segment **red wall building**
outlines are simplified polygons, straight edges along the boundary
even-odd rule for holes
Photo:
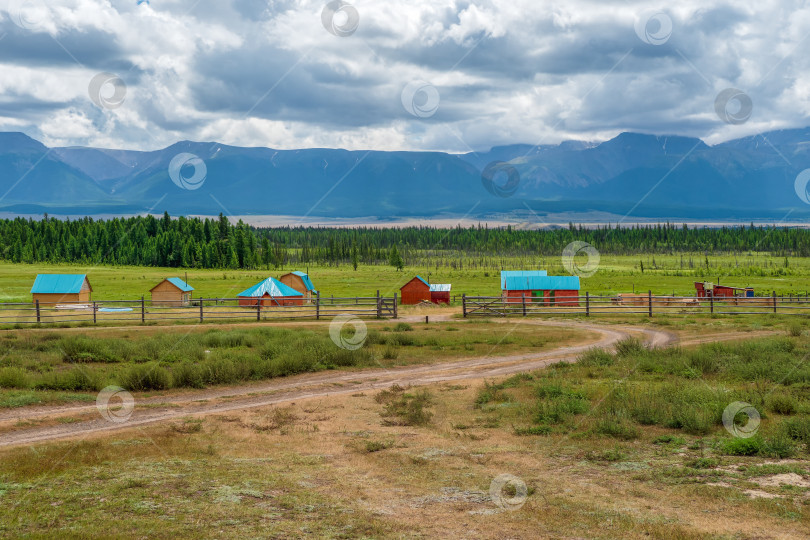
[[[450,304],[451,284],[431,284],[430,287],[430,300],[435,304]]]
[[[523,290],[521,291],[513,290],[503,292],[507,302],[512,303],[522,303],[524,295],[527,303],[541,304],[552,306],[579,306],[579,298],[580,292],[577,290]]]
[[[431,302],[437,304],[442,303],[449,304],[450,300],[451,284],[430,284],[420,276],[417,275],[400,289],[401,293],[401,304],[406,305],[414,305],[423,302]]]
[[[425,280],[418,275],[401,287],[401,305],[413,305],[418,304],[424,301],[431,301],[430,285]]]
[[[551,306],[579,306],[580,284],[579,276],[547,276],[544,271],[518,271],[514,272],[504,271],[501,276],[503,297],[507,303],[523,303],[525,297],[525,302],[539,303]]]

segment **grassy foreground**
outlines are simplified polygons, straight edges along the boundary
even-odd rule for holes
[[[235,384],[324,370],[429,363],[448,359],[490,355],[505,355],[521,351],[543,351],[585,337],[586,331],[521,327],[508,328],[486,322],[460,322],[448,325],[392,323],[370,323],[362,348],[355,350],[340,349],[332,340],[327,327],[306,325],[293,328],[259,326],[222,329],[206,327],[160,329],[81,331],[33,331],[0,333],[0,407],[15,407],[43,403],[95,400],[95,393],[109,385],[117,385],[131,391],[160,391],[178,388],[202,388],[216,385]],[[351,324],[342,329],[346,338],[353,337],[355,330]]]
[[[3,451],[0,462],[1,532],[9,536],[90,536],[330,538],[549,537],[698,539],[707,538],[804,538],[810,525],[810,432],[810,369],[803,363],[809,351],[805,336],[782,336],[736,344],[703,346],[694,350],[649,351],[629,340],[614,354],[591,351],[574,364],[481,384],[435,385],[426,389],[394,389],[197,418],[96,439]],[[763,416],[757,434],[746,439],[732,437],[717,418],[733,400],[748,400]],[[506,473],[516,480],[502,487],[495,481]]]

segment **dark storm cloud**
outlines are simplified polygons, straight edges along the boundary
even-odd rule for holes
[[[20,28],[7,19],[0,23],[0,34],[5,36],[0,42],[0,60],[6,63],[35,67],[52,67],[63,66],[72,67],[78,64],[116,70],[130,70],[132,65],[127,52],[117,43],[115,34],[94,29],[65,31],[57,36],[52,36],[44,32],[33,32]]]

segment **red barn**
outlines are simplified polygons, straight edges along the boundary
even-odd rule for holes
[[[430,302],[431,300],[431,295],[430,286],[428,282],[419,276],[418,275],[401,287],[401,305],[414,305],[425,301]]]

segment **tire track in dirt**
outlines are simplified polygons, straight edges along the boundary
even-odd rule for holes
[[[538,353],[526,353],[504,356],[488,356],[436,364],[345,372],[326,372],[307,374],[245,386],[211,389],[137,399],[137,408],[125,423],[112,423],[100,417],[73,423],[10,431],[0,435],[0,447],[20,446],[122,430],[193,416],[201,416],[336,395],[378,390],[397,384],[401,386],[420,386],[430,384],[497,377],[544,368],[554,363],[574,361],[579,355],[593,348],[610,348],[626,337],[641,337],[648,346],[665,347],[680,343],[677,335],[670,332],[634,326],[593,324],[576,321],[551,321],[524,320],[514,323],[582,330],[598,333],[600,338],[575,345]],[[69,414],[97,414],[95,405],[42,407],[0,412],[0,422],[44,419]],[[738,339],[739,334],[729,334],[713,340]]]

